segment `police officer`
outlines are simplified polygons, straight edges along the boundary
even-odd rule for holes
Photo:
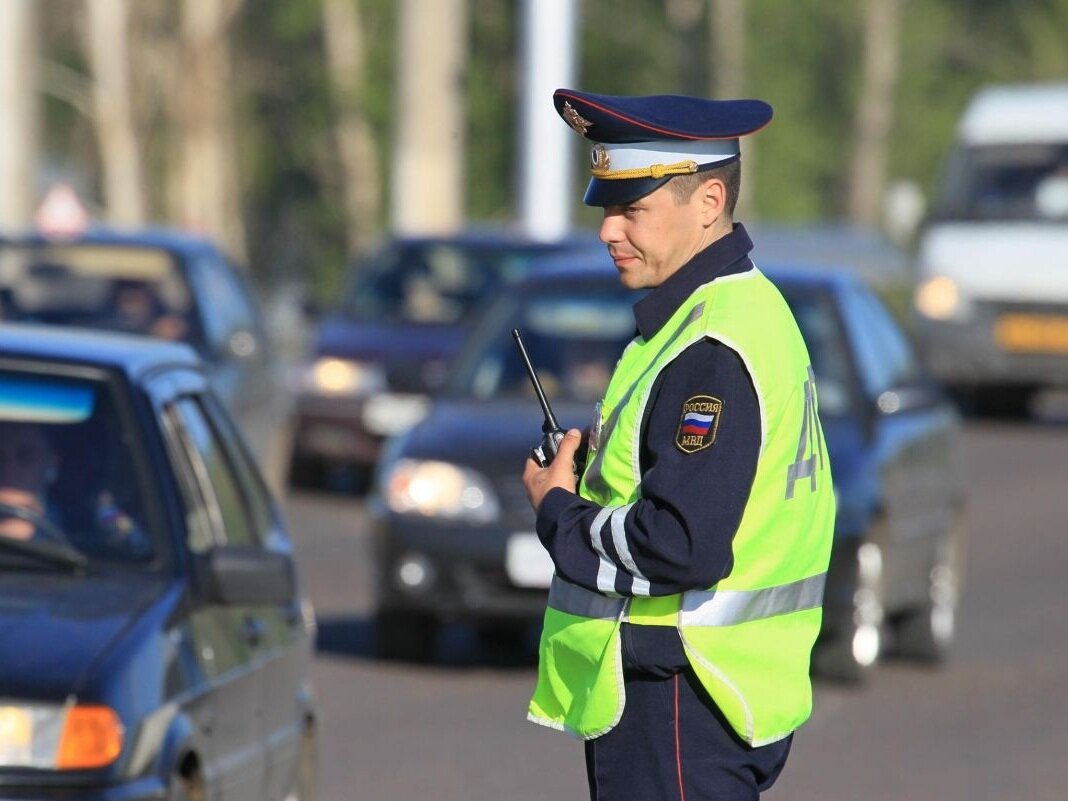
[[[625,286],[651,290],[635,307],[637,336],[624,351],[596,413],[579,482],[572,469],[582,436],[572,429],[547,469],[528,459],[522,478],[537,516],[537,532],[556,565],[540,645],[538,682],[528,711],[530,720],[584,738],[591,798],[601,801],[648,799],[755,799],[776,780],[786,760],[794,731],[811,713],[809,655],[820,626],[823,585],[830,553],[835,503],[808,353],[785,301],[749,258],[751,238],[732,216],[740,185],[739,138],[768,124],[772,108],[758,100],[714,101],[680,96],[616,97],[560,89],[553,95],[557,111],[572,128],[592,142],[592,174],[584,203],[605,209],[600,234]]]

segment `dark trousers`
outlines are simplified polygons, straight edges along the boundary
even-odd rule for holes
[[[625,675],[626,704],[619,724],[605,735],[586,742],[586,759],[591,801],[757,801],[761,792],[773,784],[787,760],[792,737],[753,749],[737,738],[689,668],[669,676],[629,671]]]

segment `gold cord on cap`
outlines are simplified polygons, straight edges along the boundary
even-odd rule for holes
[[[662,164],[654,164],[647,167],[619,170],[601,169],[595,168],[591,169],[591,175],[597,178],[609,180],[615,180],[645,178],[659,179],[665,176],[691,174],[697,172],[698,163],[693,160],[689,160],[666,165]]]

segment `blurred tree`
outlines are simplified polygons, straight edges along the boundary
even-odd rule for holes
[[[709,18],[709,37],[707,49],[708,68],[711,79],[709,83],[709,97],[726,99],[746,97],[746,73],[745,62],[746,25],[745,0],[711,0]],[[755,136],[741,139],[745,175],[736,209],[736,218],[745,219],[751,215],[756,171],[755,167],[757,146]]]
[[[367,248],[378,233],[381,213],[382,184],[372,128],[364,107],[362,92],[366,80],[365,71],[366,47],[363,23],[358,2],[354,0],[323,0],[323,28],[326,63],[331,85],[335,111],[334,137],[344,176],[343,197],[348,248],[353,252]]]
[[[849,181],[848,214],[853,223],[870,227],[877,225],[880,219],[886,184],[887,147],[893,124],[895,104],[895,90],[899,69],[899,43],[903,0],[865,0],[863,11],[863,64],[853,129],[853,152]]]
[[[181,64],[179,75],[179,98],[174,107],[174,125],[178,132],[181,163],[178,219],[185,225],[213,237],[241,262],[247,262],[247,248],[234,125],[233,98],[230,93],[233,79],[227,31],[243,0],[183,0],[180,7]]]
[[[36,134],[38,126],[36,83],[37,47],[36,6],[33,0],[6,0],[0,3],[0,113],[0,227],[22,227],[30,222],[34,200],[37,160]]]
[[[87,0],[86,42],[92,73],[93,120],[100,156],[106,214],[109,222],[126,225],[140,225],[146,220],[138,138],[134,126],[130,81],[129,42],[126,0]]]
[[[466,95],[463,79],[467,52],[467,0],[401,0],[400,39],[397,46],[396,120],[392,173],[391,228],[403,233],[449,232],[460,228],[465,218],[463,190],[465,169]]]

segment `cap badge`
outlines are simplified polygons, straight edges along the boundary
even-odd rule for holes
[[[582,117],[569,103],[565,101],[562,111],[562,115],[567,124],[571,127],[578,133],[584,136],[593,123]]]
[[[592,168],[596,171],[608,171],[611,163],[609,153],[602,143],[597,143],[592,149],[591,156]]]

